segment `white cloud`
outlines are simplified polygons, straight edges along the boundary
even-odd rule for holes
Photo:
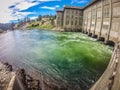
[[[88,0],[72,0],[71,4],[76,3],[83,4],[88,3]]]
[[[33,20],[37,18],[37,16],[34,16],[29,19],[32,19]]]
[[[0,23],[6,23],[12,20],[17,20],[19,18],[23,18],[24,15],[24,17],[30,14],[35,14],[32,12],[21,12],[21,10],[24,10],[34,6],[40,3],[41,2],[56,1],[62,1],[60,0],[0,0]],[[56,7],[49,7],[45,6],[47,7],[41,7],[44,8],[54,10],[60,6],[58,5],[54,6]]]
[[[81,4],[88,3],[88,1],[86,0],[82,0],[77,3]]]
[[[53,7],[45,6],[44,6],[40,8],[52,10],[57,10],[55,9],[60,7],[61,6],[57,5]]]
[[[16,19],[20,18],[24,16],[28,16],[27,15],[32,13],[30,12],[20,12],[20,10],[24,10],[28,8],[38,4],[38,2],[32,3],[33,2],[29,2],[32,0],[26,1],[28,0],[0,0],[0,23],[7,23],[12,20],[18,20]],[[11,9],[8,7],[12,6],[13,5],[15,6]],[[14,16],[13,14],[14,11]]]
[[[40,1],[44,2],[53,1],[62,1],[60,0],[37,0]]]
[[[16,9],[23,10],[27,9],[38,4],[38,2],[34,3],[23,1],[21,2],[15,6]]]
[[[12,18],[11,12],[12,14],[12,9],[11,11],[8,7],[13,4],[14,4],[18,1],[21,1],[19,0],[0,0],[0,23],[5,23],[15,18],[13,16]]]

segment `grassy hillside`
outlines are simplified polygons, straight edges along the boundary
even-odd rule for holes
[[[50,30],[54,28],[54,20],[48,20],[46,21],[35,21],[28,24],[27,27],[29,29],[35,29],[33,28],[41,29]]]
[[[45,29],[49,30],[54,28],[54,26],[50,24],[42,24],[44,25],[34,24],[33,23],[27,26],[28,29],[35,29],[33,28],[41,29]]]

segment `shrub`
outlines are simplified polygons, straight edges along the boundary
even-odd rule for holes
[[[3,31],[4,30],[0,29],[0,33],[3,33]]]

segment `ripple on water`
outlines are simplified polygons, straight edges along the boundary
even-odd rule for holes
[[[74,33],[56,32],[37,30],[30,30],[22,31],[18,30],[16,31],[10,32],[3,35],[0,35],[0,43],[1,41],[0,48],[0,59],[2,59],[5,61],[11,62],[20,67],[25,68],[28,70],[31,69],[35,70],[38,74],[40,74],[44,75],[45,80],[50,82],[55,83],[61,86],[62,84],[63,83],[69,87],[75,87],[81,86],[83,89],[87,89],[90,86],[98,79],[105,69],[109,61],[112,52],[110,47],[104,45],[99,42],[96,41],[96,40],[86,36],[86,35],[78,33]],[[72,89],[75,90],[74,88]]]

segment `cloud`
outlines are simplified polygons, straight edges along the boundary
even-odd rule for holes
[[[60,0],[37,0],[40,1],[44,2],[55,1],[62,1]]]
[[[26,1],[20,0],[0,0],[0,23],[7,23],[12,20],[16,20],[18,17],[19,16],[20,18],[20,15],[25,16],[32,13],[29,12],[20,12],[20,10],[23,10],[28,8],[37,4],[38,3],[33,3],[29,1],[25,0]]]
[[[72,0],[71,4],[76,3],[83,4],[88,3],[88,0]]]
[[[0,0],[0,23],[6,23],[12,20],[15,20],[19,18],[23,18],[24,15],[24,17],[30,14],[33,14],[35,12],[21,12],[22,10],[26,10],[31,7],[35,6],[41,3],[42,2],[58,1],[62,1],[60,0]],[[54,9],[59,7],[59,5],[54,6],[56,7],[49,7],[45,6],[41,8],[44,8],[52,10],[56,10]]]
[[[27,9],[40,3],[36,2],[32,3],[34,2],[29,2],[23,1],[21,2],[14,7],[15,9],[19,9],[20,11],[23,10]]]
[[[29,19],[32,19],[33,20],[37,18],[39,16],[34,16]]]
[[[82,0],[77,3],[81,4],[88,3],[88,1],[86,0]]]
[[[57,5],[53,7],[45,6],[40,7],[43,9],[55,10],[57,10],[55,9],[60,7],[61,6]]]

